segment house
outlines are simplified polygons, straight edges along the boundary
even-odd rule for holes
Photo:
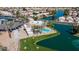
[[[13,16],[13,14],[7,11],[0,11],[0,14],[4,16],[6,15],[7,16]]]
[[[65,17],[63,16],[61,17],[59,17],[59,22],[65,22]]]
[[[74,19],[70,16],[69,15],[66,19],[69,23],[73,23],[74,21]]]

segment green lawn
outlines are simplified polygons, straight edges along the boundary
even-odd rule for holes
[[[47,38],[53,37],[59,34],[60,33],[57,33],[53,34],[43,35],[41,36],[31,37],[23,39],[20,40],[20,50],[23,51],[51,51],[51,49],[37,45],[36,43],[42,40],[49,39]]]

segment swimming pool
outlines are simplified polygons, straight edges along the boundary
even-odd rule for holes
[[[46,33],[51,32],[51,29],[49,28],[45,28],[41,29],[42,34],[43,33]]]

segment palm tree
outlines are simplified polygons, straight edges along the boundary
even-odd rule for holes
[[[38,20],[38,17],[37,16],[32,18],[35,20]]]
[[[23,19],[23,21],[29,22],[27,21],[29,21],[27,16],[21,16],[19,17]]]
[[[16,17],[18,18],[20,15],[20,13],[18,9],[16,12]]]
[[[6,28],[6,29],[8,32],[10,39],[11,37],[11,27],[12,27],[14,22],[12,21],[8,21],[10,22],[5,22]]]

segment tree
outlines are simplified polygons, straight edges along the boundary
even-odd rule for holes
[[[57,10],[50,10],[49,13],[51,15],[55,15],[56,11]]]
[[[37,16],[32,18],[35,20],[38,20],[38,17]]]
[[[23,21],[29,22],[28,18],[26,17],[28,16],[21,16],[19,17],[23,19]]]
[[[52,22],[53,21],[47,23],[48,28],[49,26],[51,29],[53,25]]]
[[[20,13],[18,9],[16,12],[16,17],[18,18],[20,15]]]
[[[64,15],[67,16],[69,15],[69,10],[67,9],[64,10]]]
[[[25,20],[26,19],[28,18],[25,16],[20,16],[21,18]]]
[[[73,25],[73,34],[79,33],[79,25],[75,22]]]
[[[39,13],[33,12],[33,15],[37,15]]]

